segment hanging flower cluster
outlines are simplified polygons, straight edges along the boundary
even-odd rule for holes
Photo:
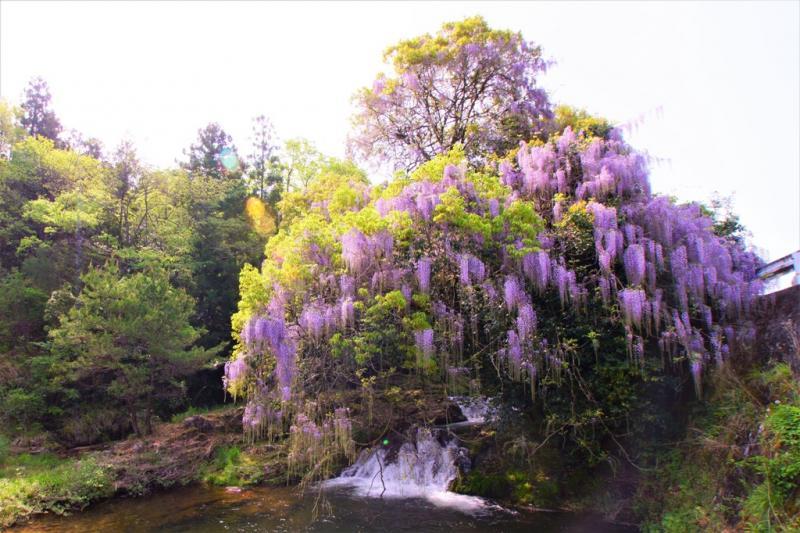
[[[315,422],[314,417],[305,412],[298,413],[294,418],[294,422],[289,429],[288,452],[288,475],[293,476],[301,476],[310,469],[316,479],[326,479],[332,474],[331,470],[334,465],[334,458],[341,454],[351,461],[355,459],[355,443],[352,437],[352,423],[350,419],[349,412],[346,408],[337,408],[333,414],[329,414],[322,422]],[[312,402],[309,410],[312,411],[315,406]]]
[[[227,386],[246,381],[265,353],[274,359],[273,375],[278,399],[286,403],[303,387],[298,375],[298,357],[326,357],[326,343],[338,333],[355,337],[365,326],[365,309],[380,296],[394,292],[403,304],[394,311],[408,317],[403,326],[408,350],[420,368],[436,368],[444,382],[472,371],[466,361],[475,353],[483,354],[510,379],[529,382],[534,391],[537,377],[547,372],[560,376],[568,350],[543,327],[553,312],[547,302],[554,300],[562,313],[585,313],[590,303],[613,318],[623,334],[632,360],[642,362],[649,345],[658,345],[667,357],[687,356],[698,388],[708,361],[721,365],[752,332],[747,318],[761,287],[755,276],[759,259],[736,243],[714,235],[712,221],[694,204],[680,205],[650,192],[645,158],[631,150],[614,131],[608,139],[590,138],[569,129],[546,143],[521,144],[514,161],[500,162],[497,176],[468,173],[463,166],[432,161],[413,175],[371,190],[371,202],[337,214],[331,211],[314,231],[329,244],[315,247],[307,262],[310,274],[296,281],[297,267],[283,256],[268,257],[262,272],[264,286],[273,287],[271,299],[262,308],[254,307],[239,335],[241,349],[225,369]],[[578,269],[558,231],[575,212],[585,213],[594,242],[591,268]],[[301,219],[282,237],[308,243],[309,225]],[[312,422],[295,419],[297,435],[316,435]],[[487,338],[490,323],[498,334]]]
[[[501,167],[502,179],[521,196],[546,202],[556,193],[574,203],[587,199],[586,211],[592,214],[598,272],[595,282],[604,303],[611,306],[615,292],[627,333],[630,354],[643,353],[646,337],[659,337],[661,348],[673,356],[679,351],[691,355],[693,375],[698,382],[703,368],[710,359],[724,360],[736,339],[736,326],[745,321],[754,300],[761,293],[761,285],[754,275],[759,261],[755,255],[714,234],[711,219],[704,215],[697,204],[677,205],[665,197],[651,195],[648,181],[645,159],[629,149],[614,131],[609,140],[595,139],[587,142],[567,128],[558,139],[543,146],[522,146],[517,157],[518,170],[507,164]],[[593,280],[577,281],[574,273],[563,267],[560,257],[550,271],[562,302],[579,304]],[[539,291],[546,285],[546,260],[530,255],[523,262],[523,270]],[[537,268],[537,258],[545,268]],[[575,168],[576,155],[581,165]]]

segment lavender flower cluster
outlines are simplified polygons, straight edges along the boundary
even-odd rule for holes
[[[679,205],[650,192],[645,159],[631,150],[615,132],[607,140],[587,138],[567,128],[560,137],[544,145],[521,145],[516,161],[499,164],[500,182],[506,187],[504,195],[481,193],[462,167],[447,165],[440,180],[411,179],[393,196],[379,189],[373,206],[383,218],[398,210],[408,214],[419,239],[405,242],[387,229],[368,234],[354,227],[340,233],[342,271],[333,251],[310,247],[306,256],[316,265],[321,291],[292,294],[277,286],[266,310],[251,317],[240,334],[243,350],[225,366],[227,385],[247,379],[253,354],[270,353],[276,360],[275,376],[281,401],[289,401],[297,371],[297,355],[308,347],[319,346],[335,332],[360,328],[359,303],[364,297],[399,290],[410,307],[415,291],[430,300],[432,325],[411,333],[421,367],[438,356],[443,374],[466,366],[453,358],[464,350],[465,340],[478,336],[487,308],[505,321],[503,341],[497,353],[513,379],[535,380],[537,374],[552,367],[557,373],[564,362],[563,346],[541,334],[542,301],[548,294],[557,295],[564,312],[583,312],[594,293],[612,316],[619,316],[632,358],[642,361],[648,344],[657,344],[666,355],[686,354],[692,362],[690,370],[698,384],[709,360],[721,365],[751,333],[748,316],[761,287],[755,275],[760,260],[736,243],[714,235],[713,222],[694,204]],[[514,202],[529,202],[551,224],[563,218],[566,209],[584,209],[592,223],[596,267],[589,272],[574,269],[552,225],[539,235],[539,249],[529,248],[515,256],[507,251],[506,242],[524,248],[507,223],[493,226],[491,240],[484,233],[463,231],[433,218],[444,193],[456,189],[469,213],[492,221]],[[301,419],[295,421],[296,431],[311,435],[315,428]],[[263,419],[255,406],[249,420]],[[297,321],[288,326],[286,317]],[[432,239],[431,230],[441,230]],[[453,280],[448,286],[438,280]]]

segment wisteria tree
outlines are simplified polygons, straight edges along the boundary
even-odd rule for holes
[[[653,433],[677,403],[674,391],[693,390],[701,398],[708,375],[746,353],[754,335],[751,314],[761,287],[755,275],[760,260],[736,240],[721,235],[711,215],[698,204],[681,204],[650,192],[646,157],[632,149],[608,122],[564,106],[552,117],[547,98],[534,82],[545,66],[538,49],[515,34],[491,30],[480,17],[445,25],[437,36],[421,36],[388,49],[396,77],[381,76],[359,95],[353,150],[412,170],[372,188],[356,168],[332,161],[306,187],[284,198],[282,228],[268,243],[261,271],[247,266],[240,277],[241,299],[233,323],[237,346],[224,378],[229,392],[247,398],[244,426],[249,435],[304,434],[316,442],[328,442],[336,409],[348,407],[326,393],[396,384],[454,394],[480,391],[526,407],[542,433],[559,434],[590,461],[609,456],[609,444]]]
[[[546,93],[537,86],[537,78],[547,67],[539,47],[524,40],[521,35],[506,31],[492,30],[480,16],[459,22],[445,24],[436,35],[424,35],[403,41],[385,51],[385,59],[395,71],[391,75],[379,74],[371,88],[363,88],[355,96],[357,111],[354,117],[355,131],[348,142],[352,153],[365,158],[388,162],[398,168],[410,169],[461,143],[469,161],[486,159],[490,154],[501,154],[521,141],[533,139],[542,129],[543,121],[552,115]]]
[[[567,128],[545,142],[526,143],[490,173],[470,171],[460,148],[423,164],[410,175],[371,189],[356,175],[344,175],[315,189],[315,194],[268,245],[262,272],[246,268],[241,277],[242,299],[234,323],[239,345],[225,375],[229,391],[248,397],[247,430],[259,435],[277,422],[290,425],[296,412],[309,418],[306,399],[336,387],[356,387],[364,376],[394,374],[442,385],[450,392],[481,390],[512,397],[527,389],[529,401],[535,399],[550,425],[557,423],[582,446],[600,445],[602,436],[628,430],[625,422],[637,409],[655,409],[644,392],[655,383],[690,381],[701,395],[704,375],[737,355],[751,341],[753,330],[748,318],[761,287],[754,274],[759,260],[738,243],[715,235],[713,221],[695,204],[680,205],[650,192],[645,161],[612,130],[605,139]]]

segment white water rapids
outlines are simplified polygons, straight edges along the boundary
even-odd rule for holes
[[[355,463],[343,471],[341,475],[324,483],[324,487],[347,487],[352,489],[354,494],[365,497],[388,498],[423,498],[438,506],[454,508],[467,513],[479,513],[487,510],[491,505],[483,498],[458,494],[447,490],[458,474],[458,464],[468,462],[465,449],[459,447],[457,439],[448,435],[437,438],[443,430],[419,428],[413,440],[402,444],[396,451],[380,446],[362,451]],[[457,424],[479,424],[486,420],[486,403],[476,402],[462,406],[458,399],[451,398],[458,404],[468,421]]]
[[[448,398],[457,405],[466,419],[465,421],[447,424],[446,428],[454,428],[478,425],[492,421],[496,415],[496,408],[491,399],[484,397],[452,396]]]

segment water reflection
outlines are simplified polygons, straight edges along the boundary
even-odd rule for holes
[[[341,489],[326,492],[327,512],[323,512],[319,494],[298,495],[294,488],[257,488],[234,493],[219,489],[194,486],[172,490],[145,498],[112,500],[70,517],[42,517],[13,530],[19,532],[64,532],[69,533],[102,532],[220,532],[225,531],[248,532],[253,531],[288,532],[453,532],[620,532],[633,530],[604,523],[591,517],[557,513],[514,513],[496,510],[477,516],[468,515],[453,509],[438,507],[423,499],[386,500],[366,499]]]

